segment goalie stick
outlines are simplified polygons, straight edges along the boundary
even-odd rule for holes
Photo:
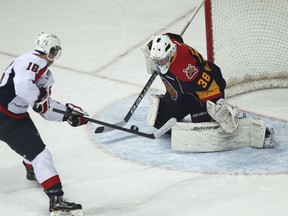
[[[146,94],[157,76],[157,71],[154,71],[153,73],[144,87],[140,94],[137,98],[132,106],[122,121],[115,123],[114,125],[120,126],[124,126],[129,120],[130,119],[140,103]],[[183,35],[187,29],[198,12],[202,6],[204,2],[205,1],[201,1],[201,2],[198,7],[197,7],[190,20],[185,25],[180,33],[181,36],[184,36]],[[95,133],[101,133],[110,131],[115,129],[107,126],[100,126],[95,129]]]
[[[157,139],[173,127],[176,123],[177,122],[175,118],[172,118],[168,121],[160,128],[153,133],[149,134],[149,133],[140,132],[140,131],[122,127],[114,124],[112,124],[98,120],[90,118],[84,116],[85,120],[89,121],[90,122],[102,125],[111,128],[123,131],[129,133],[144,137],[152,139]],[[62,114],[72,116],[76,114],[67,113],[66,111],[65,111],[54,108],[53,107],[52,111]],[[137,125],[136,128],[138,129]]]

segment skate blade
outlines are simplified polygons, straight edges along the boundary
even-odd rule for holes
[[[65,211],[60,210],[56,211],[52,211],[50,214],[50,216],[82,216],[84,215],[82,211],[81,210],[77,210]]]

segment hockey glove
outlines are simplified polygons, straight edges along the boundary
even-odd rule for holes
[[[67,103],[66,106],[67,108],[66,113],[63,118],[63,121],[67,121],[69,125],[73,126],[74,127],[80,126],[88,123],[88,121],[89,120],[85,119],[84,115],[88,116],[88,113],[82,110],[82,108],[74,105],[70,103]]]
[[[42,89],[38,89],[40,90],[40,95],[39,95],[37,100],[35,102],[32,109],[36,112],[40,114],[44,114],[49,108],[49,101],[46,89],[40,88]]]
[[[239,110],[237,106],[233,106],[228,103],[222,98],[216,102],[216,104],[213,102],[208,100],[206,104],[207,111],[210,116],[217,122],[218,122],[223,129],[226,133],[233,133],[237,130],[239,125],[237,117],[239,114]]]
[[[157,67],[153,60],[151,59],[150,54],[152,44],[154,36],[152,36],[145,44],[141,46],[141,49],[144,54],[146,62],[146,67],[147,71],[149,74],[153,74],[154,71],[157,70]]]

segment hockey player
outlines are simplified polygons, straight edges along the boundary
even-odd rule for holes
[[[63,197],[62,183],[53,163],[51,154],[42,140],[36,128],[27,111],[29,106],[47,120],[62,122],[66,121],[72,126],[76,127],[87,123],[83,115],[89,115],[80,108],[70,103],[65,104],[65,105],[51,99],[51,88],[54,82],[52,74],[49,68],[55,60],[59,58],[61,54],[61,44],[59,38],[54,34],[42,32],[36,39],[34,51],[20,56],[13,61],[6,69],[2,77],[0,85],[0,139],[6,143],[17,153],[23,157],[23,163],[27,172],[26,176],[28,180],[34,180],[38,181],[50,199],[49,210],[51,215],[59,215],[64,212],[67,215],[79,216],[84,214],[81,212],[82,206],[68,201]],[[57,108],[66,112],[67,114],[63,115],[51,111],[52,108]]]
[[[219,123],[225,132],[231,134],[235,132],[238,128],[238,124],[237,117],[239,113],[238,108],[229,104],[225,99],[225,94],[226,82],[222,75],[220,68],[215,64],[204,59],[198,51],[184,43],[183,38],[179,35],[171,33],[166,33],[154,37],[141,47],[145,55],[148,74],[157,71],[166,89],[165,95],[152,95],[150,98],[150,105],[147,118],[147,124],[159,128],[166,122],[173,117],[180,121],[189,114],[193,123],[208,122],[214,120]],[[274,143],[267,143],[264,147],[274,147]],[[267,128],[266,137],[269,137],[271,132]]]

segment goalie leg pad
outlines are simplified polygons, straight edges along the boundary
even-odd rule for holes
[[[150,103],[147,115],[146,122],[149,126],[154,126],[155,124],[156,119],[157,117],[160,100],[161,97],[162,99],[162,95],[151,95],[149,99]]]
[[[248,147],[263,148],[266,127],[264,121],[256,119],[248,118],[239,119],[239,129],[235,133],[231,134],[225,132],[218,122],[213,122],[194,123],[182,122],[177,122],[175,126],[173,126],[172,130],[171,145],[171,149],[175,151],[186,152],[211,152],[224,151],[231,150],[244,147]]]
[[[250,131],[250,146],[256,148],[263,148],[265,136],[266,128],[266,124],[263,120],[252,118],[246,118],[250,120],[250,122],[246,122],[246,127],[248,127]],[[246,120],[246,121],[248,120],[244,119],[242,120]]]
[[[207,101],[206,106],[208,114],[217,122],[218,122],[226,133],[234,133],[237,129],[239,125],[238,123],[237,116],[239,115],[239,111],[237,107],[233,106],[228,103],[222,98],[215,103],[211,101]]]

